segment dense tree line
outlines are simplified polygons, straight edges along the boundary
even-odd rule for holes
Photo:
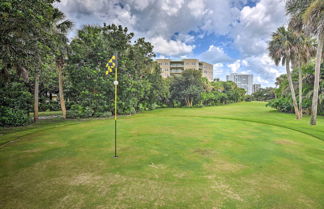
[[[1,86],[0,95],[0,126],[14,126],[23,125],[31,122],[31,116],[37,121],[39,111],[51,111],[62,110],[62,118],[103,117],[111,115],[114,110],[113,102],[114,98],[113,86],[114,72],[105,76],[105,66],[107,61],[114,53],[118,53],[118,78],[119,82],[118,107],[118,114],[131,114],[160,107],[172,107],[214,105],[241,101],[245,94],[244,90],[239,88],[233,82],[209,82],[201,76],[201,72],[193,70],[187,70],[179,77],[164,79],[161,76],[160,68],[154,60],[153,46],[142,37],[134,41],[134,34],[124,27],[115,25],[87,26],[78,31],[76,36],[70,42],[67,37],[67,33],[73,25],[58,9],[53,7],[54,0],[35,0],[31,1],[9,0],[0,1],[0,12],[1,20],[0,25],[1,45],[0,52]]]
[[[296,119],[302,118],[303,114],[303,87],[302,66],[310,62],[314,59],[315,63],[314,70],[314,75],[311,106],[311,117],[310,124],[315,125],[319,109],[321,92],[321,67],[323,51],[324,39],[324,0],[286,0],[286,11],[290,18],[288,28],[284,27],[279,27],[276,32],[274,32],[268,48],[270,57],[274,60],[277,65],[281,64],[286,67],[286,77],[290,91],[291,102],[287,99],[279,100],[287,104],[292,103]],[[296,88],[293,82],[291,70],[292,66],[298,69],[298,89],[299,91],[298,104],[295,90]],[[274,102],[271,106],[278,106],[278,104]]]
[[[247,95],[246,94],[245,100],[248,101],[268,101],[274,99],[275,99],[276,95],[275,94],[276,89],[271,87],[266,87],[268,88],[261,88],[257,91],[252,94],[251,96]]]
[[[302,98],[301,106],[303,111],[302,114],[311,114],[312,101],[314,77],[314,69],[315,63],[309,63],[304,65],[299,69],[295,68],[292,72],[292,80],[293,86],[296,90],[299,85],[299,73],[301,69],[302,81],[302,88],[297,95],[297,101],[299,104],[299,98]],[[276,79],[276,83],[277,87],[274,91],[276,98],[269,101],[267,105],[277,109],[282,112],[286,112],[293,113],[294,109],[293,105],[291,101],[291,95],[286,73]],[[321,80],[320,85],[319,92],[318,115],[324,115],[324,64],[321,67],[321,72],[320,76]]]

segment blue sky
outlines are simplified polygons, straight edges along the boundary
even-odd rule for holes
[[[144,37],[154,45],[154,51],[158,58],[169,58],[173,59],[196,58],[214,64],[214,77],[225,81],[226,75],[233,72],[240,73],[250,73],[254,75],[254,83],[260,83],[263,87],[274,86],[275,78],[284,72],[283,67],[277,67],[268,56],[267,45],[272,33],[279,27],[287,23],[284,6],[284,1],[280,0],[95,0],[62,0],[57,5],[76,26],[70,34],[73,38],[76,30],[87,24],[93,24],[102,25],[104,22],[108,24],[120,24],[127,27],[136,34],[135,38]]]

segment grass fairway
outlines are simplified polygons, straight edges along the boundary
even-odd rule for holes
[[[113,119],[78,121],[72,120],[43,123],[25,128],[4,130],[0,138],[0,142],[15,141],[4,145],[0,148],[0,208],[161,208],[286,208],[324,208],[324,118],[320,116],[316,127],[308,125],[309,117],[300,121],[294,120],[294,115],[279,113],[265,107],[265,103],[253,102],[194,109],[161,109],[131,116],[123,117],[119,120],[119,159],[113,159],[113,143],[114,123]]]

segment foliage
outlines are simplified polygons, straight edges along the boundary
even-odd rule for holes
[[[171,100],[174,106],[186,106],[191,107],[200,103],[201,99],[201,94],[205,91],[204,86],[204,82],[202,78],[202,75],[200,71],[194,70],[188,69],[190,70],[185,70],[181,75],[173,78],[171,84],[170,88]]]
[[[39,107],[40,111],[56,111],[60,110],[60,106],[58,101],[52,101],[50,100],[46,101],[47,97],[42,99],[45,99],[45,101],[41,102]]]
[[[28,115],[25,110],[17,109],[4,106],[0,106],[0,116],[1,114],[0,121],[0,126],[21,126],[26,124],[30,122],[30,119]]]
[[[227,104],[235,102],[243,101],[246,93],[244,89],[238,87],[234,82],[230,81],[225,82],[223,81],[214,81],[209,83],[208,82],[208,87],[206,88],[206,92],[202,92],[202,103],[207,106],[225,104]]]
[[[291,98],[285,97],[280,97],[282,98],[274,99],[268,102],[267,106],[274,108],[282,112],[292,113],[294,112],[294,108],[291,101]]]
[[[244,97],[244,101],[250,102],[253,101],[253,96],[251,95],[247,95]]]
[[[118,52],[118,79],[119,83],[118,88],[118,114],[130,114],[145,110],[149,110],[161,106],[167,101],[168,95],[168,89],[167,82],[162,79],[159,68],[151,59],[153,55],[153,46],[142,38],[138,39],[134,44],[131,45],[132,33],[128,33],[128,29],[121,26],[111,25],[100,27],[87,26],[78,32],[78,36],[70,43],[71,51],[66,68],[71,85],[66,88],[66,96],[71,106],[77,104],[85,108],[87,107],[93,110],[93,115],[99,115],[108,112],[114,112],[114,88],[113,83],[115,71],[106,76],[105,73],[105,66],[107,59],[112,56],[114,52]]]
[[[252,98],[250,98],[254,101],[268,101],[275,98],[275,89],[270,87],[266,88],[262,88],[252,94]]]
[[[277,78],[276,84],[279,88],[274,89],[277,99],[270,100],[268,105],[280,111],[285,112],[291,112],[290,106],[292,105],[291,102],[291,97],[287,79],[285,73]],[[313,76],[314,63],[309,63],[302,66],[301,70],[302,70],[303,83],[302,96],[303,100],[302,101],[302,105],[305,114],[310,114],[311,110],[311,101],[313,92],[314,74]],[[321,77],[322,79],[320,84],[318,112],[322,115],[324,114],[324,65],[322,65],[321,70]],[[294,69],[292,73],[293,82],[294,84],[294,88],[297,89],[298,87],[297,83],[298,77],[298,69]],[[288,104],[290,101],[290,105],[289,104]]]
[[[26,124],[30,122],[29,117],[29,112],[31,108],[31,100],[32,96],[24,82],[11,81],[13,82],[4,83],[1,85],[0,92],[0,126],[17,126]]]
[[[23,76],[27,81],[29,69],[37,67],[38,59],[41,58],[42,51],[47,47],[48,40],[50,37],[50,33],[48,29],[51,24],[51,19],[55,11],[53,4],[54,0],[35,0],[31,1],[11,0],[2,0],[0,3],[0,19],[1,17],[0,26],[0,61],[3,65],[1,71],[1,77],[6,79],[7,76],[10,69],[14,69],[18,74]]]

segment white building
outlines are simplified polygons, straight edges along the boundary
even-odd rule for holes
[[[231,74],[226,76],[227,80],[228,81],[232,81],[237,84],[238,87],[245,89],[248,95],[251,95],[253,92],[253,75],[251,74],[243,74],[231,73]]]
[[[253,84],[253,93],[254,93],[260,90],[261,88],[261,84]]]

